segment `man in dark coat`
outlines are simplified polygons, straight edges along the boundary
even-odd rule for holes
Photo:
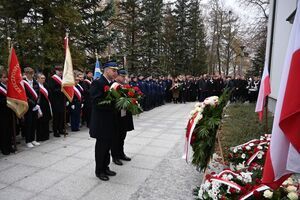
[[[103,104],[99,105],[105,98],[107,94],[105,90],[110,87],[112,83],[117,76],[117,63],[111,61],[104,64],[104,72],[102,76],[98,79],[93,81],[91,85],[90,92],[91,101],[92,101],[91,119],[89,127],[89,133],[92,138],[96,138],[95,151],[95,157],[96,165],[95,170],[96,176],[100,179],[104,181],[108,181],[109,177],[117,174],[109,169],[110,158],[110,154],[109,152],[111,148],[113,137],[116,131],[117,113],[114,103],[108,104]]]
[[[60,66],[56,66],[55,69],[55,73],[49,80],[49,88],[51,96],[50,95],[50,100],[52,105],[53,113],[53,127],[54,137],[60,137],[60,134],[63,135],[65,131],[65,120],[66,98],[64,94],[61,90],[62,72],[62,67]]]
[[[113,138],[112,149],[112,154],[113,162],[118,165],[123,165],[122,160],[126,161],[130,161],[132,159],[128,157],[127,157],[125,153],[124,152],[124,142],[126,137],[127,131],[132,131],[134,128],[132,115],[129,111],[122,110],[118,112],[117,117],[118,129],[115,133],[115,137]],[[127,71],[123,69],[119,70],[118,71],[118,75],[116,79],[115,79],[118,84],[124,85],[126,80]]]
[[[40,72],[37,76],[37,81],[39,84],[40,92],[40,96],[39,103],[42,114],[42,116],[38,119],[37,128],[37,141],[44,141],[49,139],[49,121],[52,117],[52,111],[51,104],[49,98],[49,94],[47,85],[45,83],[45,76],[41,73]]]
[[[11,153],[16,152],[15,151],[12,146],[13,128],[13,117],[14,113],[13,112],[7,105],[7,83],[8,79],[7,77],[7,73],[3,68],[2,72],[0,69],[0,111],[1,109],[0,116],[0,147],[2,154],[7,155]]]

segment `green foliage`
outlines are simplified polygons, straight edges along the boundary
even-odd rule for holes
[[[203,117],[197,124],[193,134],[195,134],[195,140],[192,144],[193,151],[194,151],[192,163],[197,166],[201,170],[205,170],[211,157],[214,152],[215,143],[216,135],[222,117],[223,109],[227,103],[229,99],[229,92],[226,90],[219,99],[219,103],[215,107],[211,106],[205,106],[203,113]]]
[[[244,104],[236,103],[234,104],[230,104],[226,110],[225,114],[226,116],[222,125],[221,142],[224,154],[227,154],[230,147],[245,143],[245,142],[249,141],[254,138],[258,138],[266,133],[265,126],[265,114],[264,116],[263,123],[259,122],[258,116],[255,112],[255,104]],[[273,121],[273,117],[270,112],[268,115],[268,133],[271,133],[271,130]]]
[[[8,36],[12,38],[12,42],[16,49],[21,67],[30,66],[37,69],[43,69],[54,65],[63,63],[64,59],[64,39],[66,31],[70,31],[70,48],[72,55],[74,68],[86,68],[86,64],[94,63],[94,59],[90,57],[94,57],[95,49],[102,51],[107,47],[107,44],[113,40],[115,34],[109,34],[107,23],[114,14],[114,0],[106,5],[103,9],[99,9],[99,4],[101,0],[88,1],[68,0],[70,1],[63,0],[59,1],[49,0],[44,0],[26,1],[24,0],[16,1],[0,0],[0,44],[2,47],[8,47],[6,39]],[[8,49],[4,48],[4,53],[0,55],[0,63],[6,65],[8,54]]]

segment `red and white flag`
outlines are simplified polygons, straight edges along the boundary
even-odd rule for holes
[[[265,184],[273,188],[279,187],[283,181],[293,173],[300,173],[300,118],[300,92],[299,88],[300,66],[300,9],[297,10],[290,36],[287,52],[283,69],[280,85],[276,107],[271,140],[270,145],[265,164],[262,181]],[[300,1],[298,1],[298,9],[300,7]]]
[[[18,60],[17,56],[13,47],[12,47],[10,51],[9,62],[8,68],[9,70],[8,74],[7,91],[7,106],[13,110],[20,119],[26,112],[27,112],[28,108],[27,98],[23,80],[21,73],[21,69]]]
[[[265,103],[265,101],[267,97],[271,92],[270,82],[270,78],[268,69],[268,65],[267,58],[265,60],[264,69],[260,85],[259,92],[257,100],[255,112],[257,112],[259,116],[259,120],[262,121],[263,116],[263,112]]]
[[[74,95],[74,90],[73,86],[75,86],[75,84],[73,68],[72,62],[71,55],[68,43],[68,38],[66,35],[65,40],[65,59],[63,73],[62,83],[62,87],[61,89],[70,102],[72,102]]]

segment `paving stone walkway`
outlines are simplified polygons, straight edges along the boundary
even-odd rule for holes
[[[0,156],[0,200],[75,200],[77,199],[84,200],[186,200],[193,199],[192,189],[201,182],[201,174],[196,171],[193,166],[188,165],[181,158],[183,151],[183,141],[185,128],[190,111],[195,103],[189,103],[187,104],[168,104],[143,113],[138,117],[134,117],[135,130],[128,133],[125,143],[125,150],[128,156],[132,157],[132,161],[126,163],[122,166],[111,164],[110,168],[117,172],[117,176],[113,177],[107,182],[101,181],[94,176],[94,146],[95,140],[88,137],[88,129],[83,129],[79,132],[73,133],[71,131],[67,138],[52,138],[38,147],[31,149],[26,148],[23,141],[19,147],[20,151],[16,154],[7,156]]]

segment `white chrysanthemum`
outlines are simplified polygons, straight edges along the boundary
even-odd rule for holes
[[[250,147],[254,146],[254,143],[250,143],[249,145]]]
[[[263,147],[259,145],[256,147],[261,150],[262,148],[263,150]]]
[[[260,159],[262,159],[263,155],[261,152],[257,154],[257,158]]]
[[[246,148],[246,150],[251,150],[251,147],[247,145]]]
[[[242,162],[244,163],[239,163],[236,167],[237,170],[240,170],[245,168],[245,161]]]
[[[243,178],[243,180],[247,183],[252,182],[252,174],[254,173],[248,172],[242,172],[240,173]]]
[[[287,192],[296,192],[297,191],[297,187],[296,187],[292,185],[291,185],[286,188]]]
[[[242,159],[245,159],[246,158],[246,154],[243,153],[241,156]]]
[[[291,192],[289,193],[288,193],[287,197],[291,200],[298,200],[298,194],[295,192]]]
[[[235,153],[237,153],[238,149],[236,148],[234,148],[233,151]]]
[[[195,110],[198,112],[202,113],[203,112],[203,108],[199,107],[198,106]]]
[[[273,195],[273,192],[269,190],[265,190],[267,191],[264,191],[263,196],[266,198],[271,199]]]
[[[281,184],[285,186],[289,185],[293,185],[294,184],[294,180],[290,177]],[[300,184],[300,179],[299,182]]]

